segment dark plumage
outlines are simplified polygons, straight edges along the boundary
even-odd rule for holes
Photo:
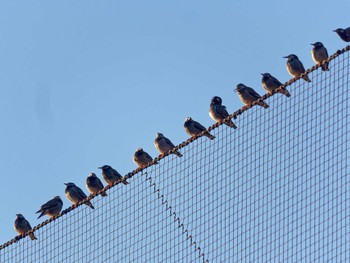
[[[334,32],[336,32],[342,40],[346,42],[350,42],[350,27],[349,27],[345,29],[339,28],[333,31]]]
[[[78,187],[73,183],[69,182],[70,183],[65,183],[66,187],[65,192],[66,197],[75,205],[87,198],[87,195]],[[93,209],[94,209],[94,207],[91,203],[90,201],[83,203],[86,205]]]
[[[328,66],[329,64],[328,62],[323,64],[321,63],[328,58],[328,54],[327,50],[320,41],[313,44],[310,44],[314,46],[314,47],[311,52],[312,56],[313,59],[316,64],[320,64],[322,68],[323,71],[327,71],[329,70]]]
[[[86,180],[86,186],[88,190],[91,194],[95,194],[101,190],[103,190],[104,187],[101,181],[96,175],[95,173],[90,173]],[[101,191],[101,196],[106,197],[107,195],[105,191]]]
[[[14,229],[20,234],[18,235],[22,235],[26,233],[31,230],[32,230],[32,228],[30,224],[25,218],[22,214],[16,214],[16,217],[17,215],[14,225]],[[35,240],[37,239],[34,234],[35,233],[31,233],[27,235],[29,236],[31,240]]]
[[[248,87],[241,83],[236,86],[236,90],[241,100],[244,104],[249,105],[261,98],[261,96],[252,88]],[[263,101],[262,100],[257,103],[257,104],[265,108],[265,109],[269,108],[269,105]]]
[[[294,77],[299,77],[301,74],[305,73],[305,69],[302,63],[295,54],[291,54],[285,57],[283,57],[288,59],[286,65],[288,73]],[[310,82],[311,82],[306,73],[303,77],[302,77],[305,81]]]
[[[46,215],[52,218],[53,217],[59,214],[63,206],[63,203],[60,197],[61,196],[55,196],[55,197],[44,204],[41,207],[36,213],[41,213],[38,218],[38,219],[43,216]]]
[[[216,96],[214,97],[213,97],[210,104],[209,115],[213,120],[217,122],[221,121],[229,116],[228,111],[227,113],[226,107],[222,105],[222,100],[220,97]],[[231,119],[223,122],[226,124],[226,125],[235,129],[238,127],[233,123]]]
[[[261,73],[262,77],[262,85],[265,90],[270,93],[272,93],[278,88],[283,85],[281,82],[270,74],[268,73]],[[285,96],[289,97],[291,96],[288,90],[286,89],[282,89],[278,91],[278,92],[285,95]]]
[[[154,140],[155,147],[159,153],[163,154],[175,148],[175,145],[166,137],[161,133],[157,133],[155,141]],[[178,157],[182,157],[183,155],[177,150],[172,153],[178,156]]]
[[[198,135],[204,131],[204,136],[205,136],[212,140],[215,139],[215,136],[211,135],[206,129],[205,127],[198,122],[193,120],[191,117],[187,117],[185,120],[184,125],[185,130],[190,136],[194,136]]]
[[[152,162],[153,158],[146,152],[141,148],[138,148],[135,153],[133,157],[133,162],[139,167],[143,167],[147,165],[148,163]],[[158,164],[158,162],[155,162],[155,164]]]
[[[116,181],[122,180],[122,183],[125,185],[130,184],[126,181],[122,179],[124,178],[114,169],[110,166],[109,165],[105,165],[97,168],[102,169],[102,177],[106,182],[107,184],[112,185]]]

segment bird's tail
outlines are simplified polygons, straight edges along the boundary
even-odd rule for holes
[[[231,121],[233,120],[228,120],[230,121],[225,121],[225,124],[232,128],[237,129],[237,126]]]
[[[323,71],[329,71],[329,66],[328,68],[329,63],[328,62],[321,65]]]
[[[100,194],[101,196],[106,197],[107,195],[108,194],[104,191],[103,190]]]
[[[261,101],[257,104],[259,105],[265,108],[265,109],[269,108],[269,105],[263,101]]]
[[[179,157],[182,157],[183,156],[179,151],[176,151],[173,153]]]
[[[30,233],[29,236],[31,240],[37,240],[37,239],[33,233]]]
[[[94,209],[94,206],[89,202],[84,203],[91,208]]]
[[[130,183],[124,180],[121,182],[125,185],[128,185]]]
[[[35,213],[37,213],[41,212],[41,213],[37,219],[38,219],[45,215],[44,212],[42,212],[39,210],[39,211]]]
[[[311,82],[311,81],[307,75],[306,75],[302,77],[305,81],[310,82]]]
[[[216,137],[212,135],[208,132],[207,131],[204,135],[209,138],[209,139],[214,140]]]
[[[282,95],[283,94],[288,97],[290,97],[291,96],[288,90],[286,89],[282,89],[279,91]]]

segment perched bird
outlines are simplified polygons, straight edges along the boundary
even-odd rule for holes
[[[41,207],[36,213],[41,213],[38,218],[38,219],[43,216],[46,215],[52,218],[60,213],[61,210],[63,206],[63,203],[60,197],[61,196],[55,196],[55,197],[44,204]]]
[[[268,73],[261,73],[262,77],[262,85],[265,90],[270,93],[274,92],[276,89],[283,85],[281,82],[270,74]],[[290,97],[291,96],[288,90],[284,88],[284,89],[279,90],[278,92],[283,94],[288,97]]]
[[[262,97],[252,88],[248,87],[241,83],[236,86],[236,90],[242,102],[247,105],[251,104],[256,101]],[[266,109],[270,106],[262,100],[257,103],[258,104]]]
[[[133,161],[137,166],[142,168],[152,161],[153,159],[150,155],[141,148],[138,148],[135,153],[133,157]],[[158,162],[155,162],[155,164],[158,164]]]
[[[288,58],[287,63],[287,70],[291,76],[292,75],[294,77],[298,77],[302,74],[305,73],[305,69],[302,63],[298,58],[296,55],[292,54],[282,58]],[[311,81],[306,74],[302,77],[305,81],[310,82],[312,82]]]
[[[162,154],[167,152],[175,148],[175,145],[167,138],[161,133],[157,133],[155,141],[154,142],[156,150]],[[183,156],[179,151],[176,151],[173,153],[179,157],[181,157]]]
[[[346,42],[350,42],[350,27],[349,27],[345,29],[339,28],[335,30],[332,31],[335,32],[339,35],[342,40]]]
[[[31,230],[32,228],[30,224],[25,218],[22,214],[16,214],[16,217],[17,215],[14,225],[14,229],[20,234],[18,235],[22,235]],[[30,233],[29,236],[31,240],[37,240],[37,239],[34,234],[35,233]]]
[[[69,182],[67,183],[63,183],[66,185],[65,194],[68,199],[75,205],[87,198],[87,195],[78,187],[73,183]],[[94,206],[89,201],[84,203],[86,205],[93,209],[94,209]]]
[[[217,122],[221,121],[229,116],[228,111],[227,113],[226,107],[222,105],[222,100],[220,97],[216,96],[214,97],[213,97],[210,104],[209,115],[213,120]],[[227,120],[229,121],[224,121],[225,124],[235,129],[238,127],[231,121],[233,120]]]
[[[329,70],[328,65],[329,64],[328,62],[323,64],[321,63],[328,58],[328,54],[327,50],[320,41],[313,44],[310,44],[314,46],[314,47],[311,52],[312,56],[313,59],[316,64],[320,64],[322,68],[323,71],[327,71]]]
[[[204,136],[205,136],[212,140],[215,139],[215,136],[211,135],[206,129],[205,127],[198,122],[193,120],[191,117],[187,117],[185,120],[184,125],[185,130],[190,136],[194,136],[198,135],[204,131]]]
[[[128,182],[124,180],[122,176],[114,169],[110,166],[109,165],[105,165],[101,167],[98,167],[98,169],[102,169],[102,176],[104,180],[105,180],[108,185],[112,186],[115,181],[123,180],[122,181],[122,183],[125,185],[129,184]]]
[[[104,187],[102,183],[98,177],[97,177],[95,173],[90,173],[86,180],[86,186],[88,190],[91,194],[95,194],[99,191],[103,189]],[[104,197],[108,195],[103,191],[101,191],[100,195]]]

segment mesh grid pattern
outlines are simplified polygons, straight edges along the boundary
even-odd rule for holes
[[[222,125],[210,132],[217,137],[212,141],[204,136],[182,148],[183,158],[171,155],[133,176],[128,186],[118,185],[108,190],[108,198],[98,196],[93,199],[94,210],[82,205],[35,231],[38,240],[33,242],[27,237],[0,249],[0,262],[309,262],[350,262],[350,203],[349,148],[350,118],[349,51],[330,61],[330,72],[323,72],[319,69],[312,71],[309,75],[311,83],[299,80],[290,85],[291,99],[277,93],[266,100],[271,108],[265,110],[257,105],[242,113],[235,121],[237,130]]]

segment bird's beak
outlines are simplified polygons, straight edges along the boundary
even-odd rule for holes
[[[264,75],[264,73],[259,73],[262,75]]]
[[[68,183],[64,183],[64,185],[68,185]]]
[[[290,56],[285,56],[282,58],[288,58]]]
[[[309,44],[313,46],[316,44]]]
[[[98,169],[102,169],[102,167],[98,167]]]
[[[16,214],[17,217],[19,214]]]
[[[337,32],[337,30],[333,30],[333,32]]]

